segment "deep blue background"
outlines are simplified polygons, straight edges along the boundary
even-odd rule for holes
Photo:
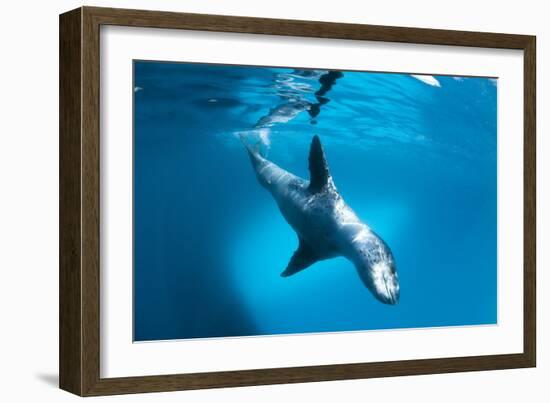
[[[273,162],[307,179],[307,153],[312,135],[320,134],[336,185],[350,207],[388,243],[395,256],[401,284],[401,299],[397,306],[386,306],[375,300],[359,279],[352,264],[342,258],[321,262],[290,278],[279,277],[297,245],[296,236],[280,214],[269,193],[259,186],[236,133],[244,132],[253,142],[260,132],[251,128],[274,107],[298,99],[316,103],[314,92],[319,88],[318,75],[292,74],[292,69],[144,62],[134,62],[135,93],[134,196],[135,341],[148,340],[461,325],[494,324],[497,318],[496,221],[496,80],[435,76],[440,86],[429,85],[407,74],[345,72],[332,88],[313,125],[307,110],[297,114],[295,118],[264,129],[264,151]]]

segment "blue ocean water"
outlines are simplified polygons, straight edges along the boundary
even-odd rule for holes
[[[414,76],[407,74],[316,70],[134,61],[134,335],[135,341],[467,325],[495,324],[497,320],[497,154],[497,80],[488,78],[437,76]],[[259,184],[238,135],[258,143],[266,157],[288,171],[308,179],[308,149],[314,134],[321,138],[336,186],[348,204],[391,247],[396,263],[401,289],[399,305],[385,305],[376,300],[360,280],[353,265],[343,257],[322,261],[289,278],[280,276],[297,246],[297,236],[281,215],[271,195]]]

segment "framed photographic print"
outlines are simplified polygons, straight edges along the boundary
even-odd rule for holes
[[[84,396],[529,367],[535,366],[535,40],[533,36],[83,7],[60,15],[60,388]]]

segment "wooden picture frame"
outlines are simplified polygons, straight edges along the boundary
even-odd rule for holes
[[[103,395],[286,383],[307,382],[393,376],[534,367],[536,362],[536,290],[535,283],[536,251],[536,215],[535,79],[536,42],[534,36],[364,25],[164,12],[82,7],[60,15],[60,295],[60,388],[81,396]],[[524,259],[523,354],[513,354],[316,366],[117,378],[100,378],[100,283],[99,270],[100,226],[99,118],[100,30],[101,25],[144,27],[327,38],[524,50]]]

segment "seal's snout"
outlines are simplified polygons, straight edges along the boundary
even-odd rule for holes
[[[378,300],[386,304],[393,305],[397,304],[399,302],[400,292],[397,274],[392,264],[384,261],[382,261],[374,264],[371,269],[371,274],[373,293]]]
[[[386,279],[384,287],[386,291],[381,293],[379,298],[381,302],[391,305],[396,305],[399,301],[399,287],[398,282],[393,279]]]

